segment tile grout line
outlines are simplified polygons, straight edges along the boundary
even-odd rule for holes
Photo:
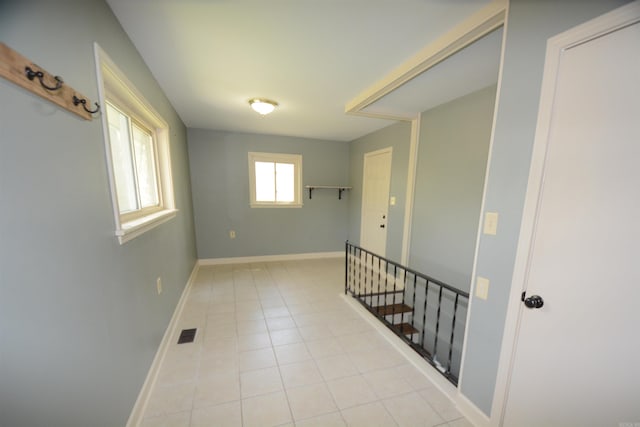
[[[328,294],[316,292],[319,285],[316,279],[300,286],[300,292],[296,292],[295,282],[304,274],[321,274],[316,272],[317,268],[294,269],[295,264],[287,263],[270,264],[259,264],[266,281],[264,286],[256,284],[260,279],[260,273],[249,270],[249,278],[234,266],[227,270],[213,269],[210,273],[212,279],[205,284],[209,289],[201,292],[207,300],[202,331],[199,330],[198,368],[195,381],[196,386],[191,403],[191,411],[186,417],[191,425],[194,420],[195,400],[202,373],[202,364],[207,354],[204,350],[205,338],[210,327],[217,323],[210,317],[211,313],[210,308],[217,297],[215,292],[216,276],[229,276],[232,282],[228,289],[232,293],[234,310],[238,308],[238,301],[259,307],[265,331],[259,333],[267,335],[269,348],[275,360],[275,366],[278,370],[278,378],[287,403],[289,416],[293,424],[311,419],[338,413],[339,418],[346,423],[345,417],[328,385],[330,381],[320,369],[319,360],[336,356],[331,354],[319,357],[310,351],[310,343],[317,341],[334,340],[341,350],[341,354],[358,367],[352,350],[348,352],[341,344],[340,337],[361,334],[366,331],[355,330],[351,333],[345,334],[338,333],[335,324],[327,329],[329,336],[301,336],[300,328],[317,326],[322,322],[310,322],[307,326],[303,326],[290,309],[292,305],[306,305],[311,311],[298,311],[297,316],[313,313],[325,318],[343,312],[342,307],[332,310]],[[335,411],[326,412],[298,420],[295,419],[290,399],[290,393],[297,388],[319,384],[329,392]],[[298,363],[312,363],[322,381],[290,387],[285,386],[283,368]],[[427,402],[432,411],[445,422],[437,425],[443,427],[448,423],[465,418],[461,416],[447,421],[422,393],[423,389],[415,389],[416,385],[411,384],[412,390],[392,395],[384,398],[374,390],[375,400],[343,408],[346,410],[370,404],[381,404],[386,414],[397,424],[397,421],[389,411],[384,401],[414,393],[420,401]],[[273,330],[268,326],[266,310],[283,306],[287,312],[287,316],[275,316],[271,318],[290,317],[293,322],[293,327]],[[276,355],[276,348],[289,345],[296,345],[307,352],[308,359],[284,363]],[[365,375],[399,367],[401,362],[390,366],[377,367],[363,373],[359,368],[355,373],[334,380],[353,377],[358,377],[372,389],[373,385]],[[239,361],[240,349],[240,335],[238,311],[227,314],[234,317],[234,331],[233,340],[236,365]],[[287,342],[276,345],[273,339],[273,334],[285,330],[296,331],[294,342]],[[245,424],[244,409],[240,367],[238,366],[236,377],[239,390],[240,421]],[[218,406],[231,402],[224,402],[206,406]],[[252,397],[262,396],[276,392],[264,393]],[[223,339],[210,337],[211,340]],[[219,274],[222,270],[228,274]],[[243,288],[242,295],[238,290]],[[279,301],[275,304],[270,301]]]

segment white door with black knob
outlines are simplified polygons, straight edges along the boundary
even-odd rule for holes
[[[509,309],[518,326],[509,346],[503,348],[501,363],[508,365],[502,402],[501,426],[536,427],[640,426],[640,320],[638,303],[640,299],[640,3],[636,2],[551,39],[548,46],[536,138],[514,281],[513,302]]]
[[[391,172],[392,148],[387,148],[364,154],[362,210],[361,221],[361,235],[360,246],[376,254],[384,257],[386,253],[386,245],[388,225],[388,204],[390,188]]]

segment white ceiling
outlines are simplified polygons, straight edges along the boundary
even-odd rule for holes
[[[392,121],[345,115],[345,104],[413,56],[448,30],[488,4],[489,0],[144,0],[107,0],[119,20],[187,127],[349,141],[389,125]],[[450,58],[366,108],[365,112],[395,112],[400,114],[420,112],[493,83],[497,80],[501,36],[498,30]],[[279,101],[280,107],[269,116],[261,117],[250,109],[247,102],[251,97],[266,97]]]

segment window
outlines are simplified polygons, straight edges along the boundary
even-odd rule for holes
[[[100,96],[103,107],[103,122],[106,150],[107,165],[109,173],[116,228],[115,233],[122,244],[172,218],[176,215],[173,193],[169,153],[168,125],[138,92],[106,54],[96,44],[96,54],[100,84]]]
[[[252,207],[302,207],[301,187],[302,163],[302,156],[294,154],[281,154],[249,152],[249,167],[251,199],[250,203]]]
[[[160,201],[158,188],[156,151],[154,132],[137,123],[107,100],[106,110],[109,132],[111,155],[120,215],[140,216],[147,210],[156,210],[160,208]]]

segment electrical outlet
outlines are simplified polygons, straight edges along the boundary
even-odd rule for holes
[[[477,278],[476,285],[475,293],[476,297],[483,300],[487,300],[488,296],[489,286],[489,280],[486,278],[478,276]]]
[[[157,293],[160,294],[162,293],[162,282],[161,277],[158,277],[156,281]]]
[[[483,232],[487,235],[496,235],[497,233],[498,213],[494,212],[486,212],[485,217],[484,228]]]
[[[229,237],[230,239],[234,239],[236,238],[236,234],[235,230],[230,230],[229,233]]]

